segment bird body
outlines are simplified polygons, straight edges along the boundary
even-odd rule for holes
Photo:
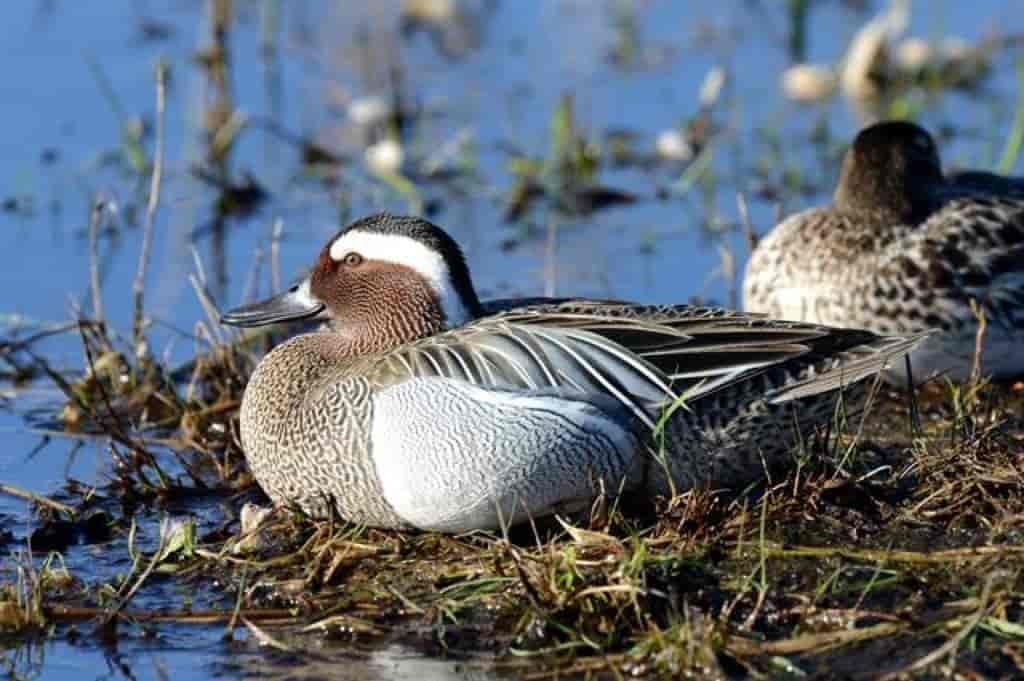
[[[882,334],[907,334],[933,328],[939,331],[910,355],[916,375],[945,373],[960,381],[970,375],[979,341],[979,314],[985,317],[985,330],[980,343],[983,370],[1000,378],[1024,373],[1024,245],[1024,182],[979,172],[943,176],[931,136],[913,124],[889,122],[865,128],[847,153],[832,207],[810,209],[786,218],[759,242],[747,266],[744,279],[744,309],[780,318],[869,330]]]
[[[374,216],[352,224],[325,246],[309,278],[276,298],[227,313],[225,322],[245,326],[320,316],[331,318],[329,328],[295,337],[268,353],[247,384],[240,415],[242,443],[254,476],[277,504],[295,504],[315,516],[336,512],[350,521],[375,526],[456,532],[499,527],[533,517],[583,508],[600,494],[667,494],[705,484],[742,485],[783,462],[806,430],[831,421],[841,394],[853,404],[865,394],[871,375],[916,346],[924,336],[882,338],[872,333],[773,320],[723,309],[578,300],[479,303],[458,246],[440,228],[414,218]]]

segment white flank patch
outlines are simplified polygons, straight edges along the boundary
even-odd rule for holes
[[[339,262],[348,254],[354,252],[366,259],[384,261],[411,268],[430,282],[438,296],[448,327],[455,327],[470,322],[471,316],[462,299],[452,282],[449,269],[441,253],[412,238],[403,235],[366,232],[357,230],[345,233],[332,244],[329,252],[332,259]]]
[[[450,378],[411,378],[374,394],[371,436],[373,465],[385,500],[402,519],[421,529],[446,532],[463,532],[478,529],[500,529],[505,523],[549,515],[556,508],[589,503],[595,495],[594,477],[607,481],[609,490],[638,483],[641,477],[640,445],[628,425],[588,404],[554,395],[488,389]]]

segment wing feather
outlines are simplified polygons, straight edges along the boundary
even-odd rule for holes
[[[630,410],[641,421],[652,426],[660,409],[685,393],[690,402],[767,371],[776,372],[778,391],[766,398],[787,401],[832,390],[868,376],[917,345],[924,336],[884,338],[867,332],[835,329],[807,323],[773,321],[759,315],[690,306],[656,307],[597,301],[567,301],[506,310],[466,326],[411,343],[381,357],[378,379],[389,383],[420,376],[440,376],[461,379],[478,386],[517,391],[551,390],[564,393],[608,395]]]

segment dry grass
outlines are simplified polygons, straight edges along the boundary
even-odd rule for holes
[[[271,639],[279,628],[369,642],[399,638],[440,654],[500,653],[495,664],[535,678],[572,673],[683,673],[709,678],[802,671],[814,675],[934,675],[948,669],[983,675],[1021,671],[1021,576],[1024,548],[1020,541],[1024,502],[1021,396],[1009,388],[978,383],[934,388],[924,397],[922,431],[911,435],[906,404],[896,395],[886,396],[863,423],[855,419],[826,438],[811,438],[790,475],[737,496],[696,490],[642,509],[600,506],[592,518],[556,520],[516,528],[507,536],[384,532],[280,510],[245,536],[235,524],[197,540],[191,550],[135,552],[132,576],[109,586],[110,598],[57,587],[64,582],[25,572],[2,598],[6,627],[23,630],[88,618],[204,623],[245,621]],[[111,437],[116,474],[103,496],[157,504],[199,493],[233,494],[232,507],[242,506],[238,491],[256,493],[237,444],[236,412],[245,376],[265,346],[263,338],[220,347],[194,362],[184,391],[148,358],[133,365],[122,355],[115,364],[121,373],[106,373],[97,349],[115,344],[84,331],[90,365],[80,382],[64,386],[79,429],[103,431]],[[218,611],[149,612],[130,609],[131,596],[157,568],[182,580],[224,584],[235,605]],[[124,533],[134,517],[127,512],[112,524]]]

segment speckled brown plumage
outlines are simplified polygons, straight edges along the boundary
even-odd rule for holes
[[[1017,375],[1024,369],[1024,226],[1024,182],[973,171],[945,178],[931,136],[909,123],[881,123],[863,130],[847,152],[832,206],[805,211],[787,218],[760,241],[747,266],[744,283],[744,308],[781,318],[868,329],[880,333],[911,333],[934,327],[942,332],[922,346],[913,359],[922,372],[948,371],[955,377],[964,377],[972,364],[978,323],[970,302],[975,300],[987,317],[988,327],[982,358],[984,368],[995,375]]]

